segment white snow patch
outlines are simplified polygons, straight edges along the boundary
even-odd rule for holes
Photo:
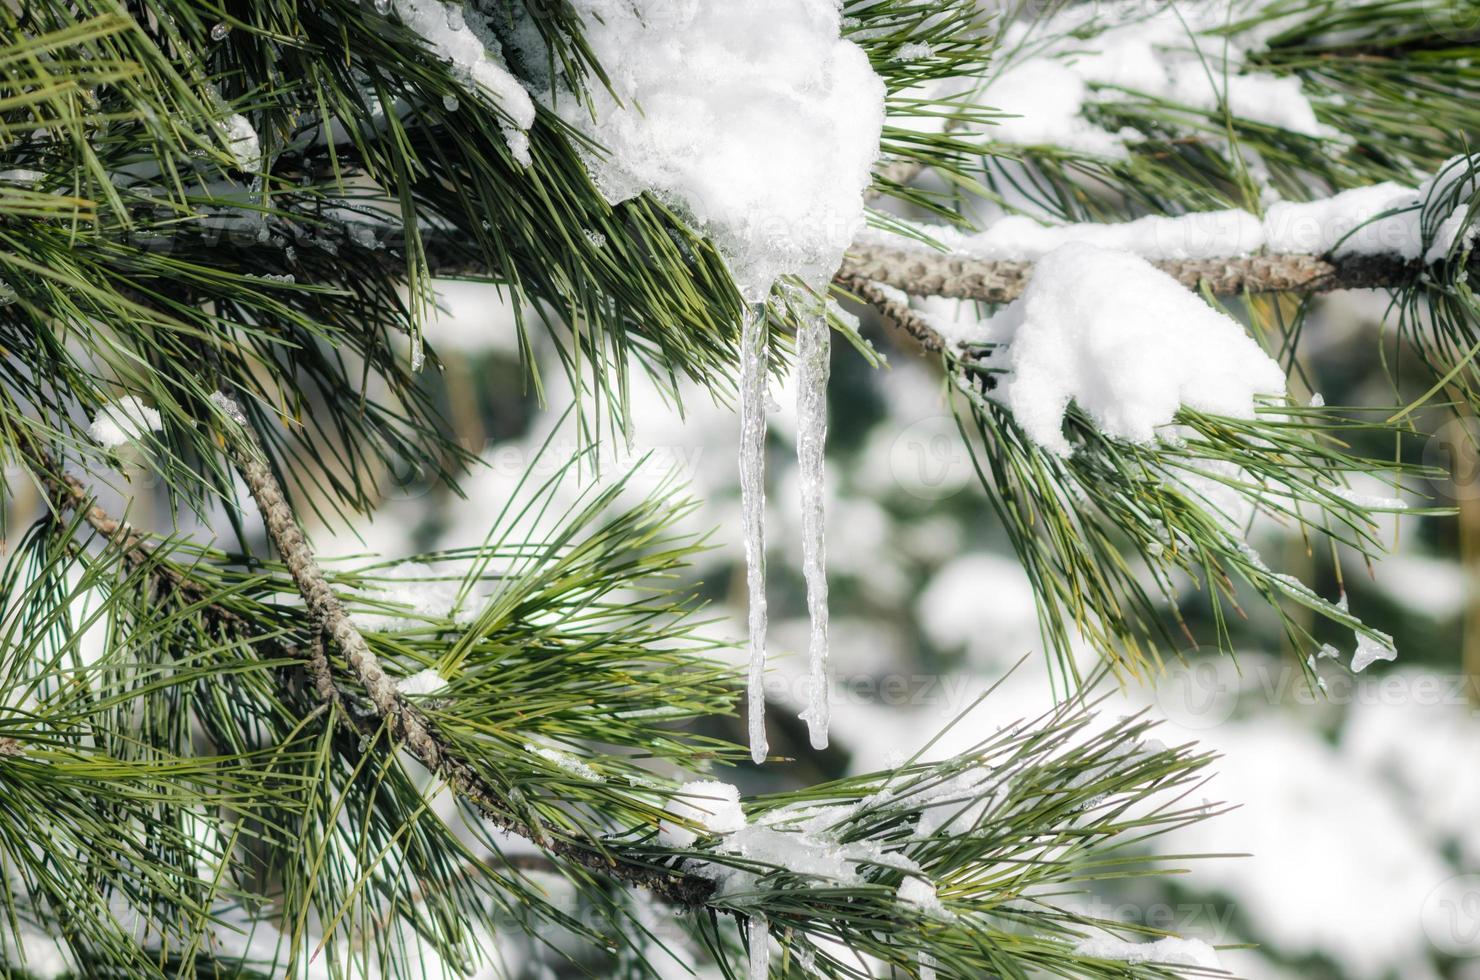
[[[1063,433],[1064,415],[1072,400],[1108,435],[1143,444],[1154,439],[1158,427],[1170,424],[1180,405],[1224,416],[1252,417],[1255,395],[1283,395],[1285,388],[1284,374],[1233,319],[1215,310],[1143,258],[1073,242],[1054,250],[1039,261],[1023,296],[991,319],[989,332],[994,342],[1008,344],[1007,371],[996,392],[1028,435],[1051,452],[1067,455],[1072,448]]]
[[[732,834],[746,827],[746,819],[739,802],[739,791],[733,784],[709,780],[688,782],[682,785],[666,806],[667,811],[674,816],[691,821],[716,834]],[[698,839],[698,835],[687,827],[672,821],[661,821],[659,829],[659,841],[670,847],[688,847]]]
[[[436,668],[427,668],[417,673],[401,679],[396,682],[396,686],[401,695],[414,696],[420,696],[430,694],[444,689],[447,685],[447,680]]]
[[[997,218],[982,231],[968,232],[946,225],[902,221],[897,223],[959,257],[984,261],[1033,261],[1070,242],[1129,252],[1156,262],[1233,258],[1256,254],[1395,255],[1411,262],[1422,257],[1427,264],[1442,260],[1455,246],[1474,242],[1480,227],[1466,225],[1467,202],[1480,186],[1480,178],[1468,173],[1477,157],[1454,156],[1416,188],[1390,182],[1356,188],[1307,202],[1275,202],[1268,207],[1263,219],[1240,209],[1188,213],[1174,216],[1151,215],[1124,222],[1047,224],[1018,213]],[[871,228],[860,232],[859,243],[909,249],[927,247],[887,229]],[[949,326],[937,331],[957,344],[979,336],[953,338]]]
[[[824,833],[802,829],[777,829],[773,826],[760,823],[747,826],[722,838],[718,850],[732,854],[797,875],[810,877],[833,884],[857,883],[861,879],[853,865],[875,857],[861,845],[842,846],[828,839]],[[732,893],[752,890],[756,885],[757,874],[737,869],[721,869],[721,891]]]
[[[1417,257],[1421,241],[1417,223],[1408,212],[1379,217],[1387,213],[1408,208],[1415,202],[1415,189],[1392,182],[1386,182],[1340,192],[1330,197],[1306,202],[1278,202],[1267,208],[1263,229],[1264,237],[1270,252],[1286,254],[1367,254],[1396,253],[1408,258]]]
[[[938,897],[935,885],[924,877],[913,875],[906,875],[898,888],[897,895],[900,902],[917,908],[929,914],[941,916],[947,915],[948,911]]]
[[[374,573],[378,581],[361,590],[360,598],[381,606],[389,606],[399,612],[354,611],[354,619],[359,629],[380,632],[394,632],[420,628],[428,621],[452,618],[461,621],[471,613],[459,604],[460,584],[455,580],[440,578],[434,569],[425,564],[407,561]]]
[[[1277,203],[1268,209],[1263,227],[1266,246],[1271,253],[1303,253],[1345,255],[1395,254],[1409,261],[1420,259],[1430,264],[1443,260],[1453,247],[1473,242],[1480,229],[1466,223],[1468,202],[1480,187],[1480,178],[1472,172],[1476,158],[1459,155],[1450,158],[1415,189],[1391,182],[1349,190],[1325,199],[1301,203]]]
[[[982,231],[968,232],[943,224],[906,224],[912,231],[936,242],[954,255],[984,261],[1033,261],[1068,243],[1079,242],[1132,253],[1153,260],[1179,260],[1246,255],[1261,249],[1266,239],[1260,219],[1245,210],[1229,209],[1172,216],[1150,215],[1125,222],[1045,224],[1028,216],[1015,214],[999,217]],[[870,228],[860,234],[861,243],[909,247],[909,242],[892,232]]]
[[[508,70],[495,41],[481,37],[465,23],[461,5],[432,0],[394,0],[394,11],[408,27],[423,38],[436,56],[451,63],[455,71],[485,93],[507,121],[499,123],[506,143],[516,161],[525,167],[531,163],[530,146],[527,133],[534,122],[536,113],[534,103],[523,85]]]
[[[789,273],[825,284],[863,223],[863,192],[869,186],[883,123],[884,87],[858,46],[840,38],[840,16],[836,0],[751,0],[745,3],[659,3],[628,0],[572,0],[588,44],[610,78],[612,89],[589,84],[590,107],[563,91],[549,91],[542,97],[564,120],[610,152],[588,154],[586,162],[595,183],[613,204],[649,191],[683,210],[718,245],[746,299],[760,301],[778,276]]]
[[[241,114],[233,114],[220,123],[222,132],[238,169],[248,173],[257,173],[261,168],[261,149],[258,135],[248,118]]]
[[[139,440],[146,432],[156,432],[162,430],[162,418],[157,410],[147,405],[137,396],[128,395],[100,408],[90,423],[88,430],[89,436],[97,443],[107,448],[117,448]]]
[[[601,783],[605,782],[605,778],[582,760],[571,754],[546,746],[528,743],[524,745],[525,750],[553,764],[559,768],[579,778],[590,782]]]
[[[989,784],[992,773],[984,767],[964,770],[913,796],[911,803],[920,807],[915,836],[921,839],[943,833],[957,835],[972,832],[997,800],[999,787]]]
[[[1161,4],[1148,13],[1148,5],[1136,2],[1069,5],[1050,16],[1014,21],[1004,32],[1001,48],[1005,67],[987,86],[982,102],[1018,117],[1005,119],[987,130],[994,139],[1021,145],[1050,145],[1106,157],[1125,157],[1127,145],[1145,137],[1134,129],[1111,130],[1092,121],[1085,109],[1102,104],[1160,102],[1214,112],[1225,105],[1232,116],[1314,138],[1340,139],[1340,132],[1320,122],[1298,78],[1248,70],[1248,55],[1263,45],[1261,37],[1209,34],[1228,25],[1228,11],[1223,4]],[[1207,125],[1189,124],[1188,129],[1207,130]]]
[[[1230,461],[1217,459],[1197,459],[1167,467],[1163,472],[1163,483],[1189,497],[1235,536],[1242,536],[1255,516],[1256,504],[1251,495],[1256,485],[1255,477],[1245,469]]]
[[[1083,940],[1075,948],[1075,953],[1081,956],[1124,961],[1131,964],[1152,963],[1220,968],[1217,952],[1203,940],[1167,937],[1151,942],[1132,942],[1106,937],[1096,937]]]

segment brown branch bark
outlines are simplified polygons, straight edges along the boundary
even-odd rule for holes
[[[923,317],[905,301],[870,279],[838,275],[833,281],[844,288],[875,309],[897,327],[911,336],[927,351],[938,352],[945,349],[945,342]]]
[[[878,290],[876,284],[891,286],[913,296],[936,296],[1007,304],[1021,296],[1032,275],[1033,261],[972,259],[915,246],[856,244],[850,248],[832,281],[868,302],[929,351],[943,351],[946,343],[917,313]],[[1215,296],[1284,292],[1311,294],[1350,289],[1403,287],[1416,281],[1424,269],[1422,264],[1393,255],[1328,257],[1311,254],[1289,254],[1158,261],[1152,263],[1190,290],[1208,288]],[[429,270],[433,276],[478,276],[487,272],[468,248],[434,232],[422,237]],[[1480,275],[1480,259],[1478,255],[1471,270]],[[397,244],[393,235],[388,241],[393,250]]]
[[[1206,286],[1216,295],[1280,292],[1316,293],[1360,288],[1395,288],[1411,284],[1423,270],[1422,264],[1393,255],[1328,257],[1310,253],[1156,261],[1152,263],[1191,290]],[[1020,297],[1030,278],[1034,262],[1022,260],[985,260],[938,252],[921,245],[888,245],[855,243],[847,252],[834,280],[847,286],[866,280],[891,286],[915,296],[935,296],[1005,303]],[[422,247],[432,276],[477,276],[489,273],[475,249],[439,228],[422,228]],[[387,260],[404,261],[405,236],[391,222],[347,221],[331,230],[283,226],[286,232],[302,244],[327,239],[336,246],[350,247],[363,237],[357,226],[370,231],[384,247]],[[1475,271],[1480,273],[1480,256],[1476,256]]]
[[[152,554],[154,546],[148,537],[127,522],[115,517],[95,502],[79,479],[64,472],[50,453],[24,431],[16,431],[17,448],[31,462],[33,470],[44,484],[51,507],[56,511],[69,510],[80,514],[87,523],[117,549],[125,560],[137,564]],[[346,699],[333,676],[326,651],[320,643],[307,652],[273,637],[271,642],[277,650],[304,661],[306,671],[320,700],[344,705]],[[171,566],[162,565],[154,572],[169,582],[170,587],[194,600],[207,600],[210,594],[197,583]],[[251,623],[230,611],[213,604],[208,606],[208,615],[217,623],[247,635],[255,633]]]
[[[1206,285],[1215,295],[1235,295],[1246,292],[1322,292],[1345,289],[1396,287],[1412,282],[1423,267],[1395,256],[1352,256],[1333,259],[1307,254],[1260,255],[1214,259],[1164,260],[1152,263],[1191,290]],[[937,252],[918,247],[890,247],[870,244],[851,247],[837,274],[838,280],[879,282],[918,296],[938,296],[1003,303],[1019,298],[1030,279],[1034,263],[1027,261],[981,260]]]

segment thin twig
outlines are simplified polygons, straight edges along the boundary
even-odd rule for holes
[[[901,298],[896,290],[886,288],[875,282],[864,278],[838,276],[834,282],[874,308],[897,327],[910,335],[927,351],[938,352],[945,349],[944,339],[932,328],[924,317],[910,306],[906,298]]]
[[[714,893],[713,881],[663,869],[616,861],[591,842],[551,838],[513,817],[503,796],[478,770],[457,755],[439,738],[432,723],[417,706],[404,699],[327,581],[266,458],[257,435],[240,409],[227,397],[218,395],[214,400],[235,426],[227,437],[228,452],[258,507],[268,532],[318,628],[336,643],[378,714],[407,750],[433,773],[441,776],[487,819],[502,829],[534,841],[552,854],[585,867],[645,887],[664,900],[683,905],[701,905]]]

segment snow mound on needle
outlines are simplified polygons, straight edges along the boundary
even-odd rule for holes
[[[1298,77],[1258,71],[1257,56],[1267,39],[1259,29],[1227,30],[1239,17],[1225,4],[1144,3],[1129,1],[1064,5],[1047,16],[1019,19],[1005,26],[999,50],[1003,52],[996,76],[988,83],[982,100],[1007,114],[986,132],[993,139],[1020,145],[1049,144],[1088,154],[1124,159],[1127,145],[1146,139],[1145,133],[1112,121],[1102,125],[1093,109],[1116,103],[1173,104],[1216,113],[1225,108],[1234,116],[1308,137],[1341,140],[1342,133],[1320,121],[1316,105],[1308,98]]]
[[[1143,258],[1082,243],[1068,243],[1039,260],[1023,296],[985,323],[988,340],[1007,345],[1007,375],[996,391],[1030,439],[1052,452],[1067,456],[1072,448],[1062,429],[1069,403],[1075,403],[1108,435],[1143,444],[1155,439],[1157,428],[1171,423],[1180,406],[1226,416],[1251,417],[1256,395],[1284,395],[1285,374],[1234,319],[1218,311]]]
[[[101,407],[90,422],[88,433],[93,440],[105,448],[114,449],[139,441],[149,432],[159,432],[162,428],[162,417],[158,410],[149,406],[136,396],[126,395]]]
[[[564,120],[608,151],[587,153],[586,162],[595,184],[613,204],[647,191],[682,210],[719,248],[747,300],[762,300],[778,275],[797,274],[812,282],[826,283],[863,222],[863,194],[870,182],[883,122],[884,87],[861,48],[840,38],[840,13],[835,0],[573,0],[586,39],[611,82],[611,92],[596,79],[589,80],[590,107],[566,93],[546,93],[546,101]]]

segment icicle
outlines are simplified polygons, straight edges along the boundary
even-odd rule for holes
[[[769,973],[769,922],[763,915],[752,914],[748,920],[748,945],[749,949],[748,966],[748,980],[767,980]]]
[[[813,316],[803,318],[796,337],[797,407],[797,449],[801,494],[803,565],[811,627],[809,646],[810,667],[808,705],[800,717],[807,722],[811,747],[819,750],[828,746],[829,711],[826,670],[829,620],[824,518],[824,452],[827,429],[827,386],[829,375],[830,335],[825,305]]]
[[[747,309],[742,327],[740,359],[740,471],[743,533],[747,565],[749,656],[748,698],[748,726],[752,758],[758,764],[764,761],[768,751],[764,720],[764,671],[766,659],[767,612],[765,591],[764,488],[764,457],[766,434],[767,353],[766,318],[762,309]]]

